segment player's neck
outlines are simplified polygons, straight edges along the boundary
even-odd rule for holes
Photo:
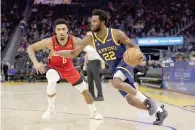
[[[105,27],[103,27],[100,31],[95,34],[100,38],[105,38],[107,34],[107,28]]]
[[[67,43],[68,39],[67,37],[63,40],[59,40],[61,39],[56,36],[58,43],[63,46]]]

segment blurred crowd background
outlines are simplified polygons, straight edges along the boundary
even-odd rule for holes
[[[180,36],[184,36],[184,44],[175,46],[152,47],[141,47],[147,59],[145,64],[135,67],[134,73],[136,81],[139,83],[138,77],[141,76],[153,75],[153,77],[160,76],[161,71],[160,69],[166,62],[191,61],[195,61],[195,0],[97,0],[99,1],[91,0],[73,0],[66,4],[34,4],[34,0],[2,0],[1,3],[2,10],[1,15],[1,57],[2,61],[1,70],[1,81],[26,81],[31,82],[41,80],[45,80],[45,75],[37,75],[32,63],[28,57],[27,48],[30,44],[53,35],[53,31],[52,26],[54,21],[58,18],[64,18],[70,23],[69,33],[82,38],[85,36],[88,29],[91,16],[93,9],[104,9],[110,13],[109,27],[116,28],[121,30],[136,43],[136,38],[151,37],[159,37]],[[84,52],[74,59],[74,64],[83,76],[85,74],[82,69],[84,62]],[[49,50],[45,49],[38,52],[36,56],[40,62],[41,60],[47,67]],[[102,81],[106,83],[111,76],[107,66],[101,70],[102,76]],[[158,72],[155,76],[154,72]]]

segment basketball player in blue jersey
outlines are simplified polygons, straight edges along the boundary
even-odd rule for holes
[[[117,29],[107,28],[106,25],[108,22],[108,13],[107,13],[102,10],[94,10],[92,15],[91,24],[91,28],[92,34],[85,37],[81,40],[77,38],[75,42],[79,45],[72,51],[63,51],[53,52],[57,55],[60,55],[66,57],[75,57],[82,52],[82,51],[87,45],[91,45],[95,47],[98,53],[108,66],[113,75],[113,79],[112,84],[114,88],[118,89],[122,96],[125,97],[128,103],[140,109],[148,110],[149,114],[151,116],[155,114],[156,116],[156,121],[153,122],[154,125],[161,125],[166,117],[168,116],[168,112],[164,109],[164,106],[158,107],[155,102],[150,98],[147,97],[141,93],[135,88],[134,84],[133,71],[133,67],[129,66],[125,63],[123,59],[123,55],[126,50],[126,46],[130,48],[131,47],[139,47],[133,43],[123,32]]]

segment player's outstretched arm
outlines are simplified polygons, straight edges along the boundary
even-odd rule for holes
[[[37,60],[36,58],[35,53],[35,52],[45,48],[47,48],[48,45],[51,41],[51,39],[49,38],[45,39],[44,39],[35,43],[31,44],[27,49],[27,50],[29,57],[34,64],[39,62]]]
[[[51,38],[46,38],[48,39],[44,39],[33,44],[28,47],[27,50],[29,57],[33,63],[35,68],[37,72],[38,75],[38,72],[42,74],[45,73],[45,69],[43,65],[44,64],[42,64],[38,62],[36,57],[35,55],[35,51],[36,51],[40,50],[44,48],[48,48],[49,43],[51,43]]]
[[[126,34],[120,30],[116,29],[114,29],[113,32],[114,32],[114,36],[116,41],[126,45],[130,48],[131,47],[135,47],[139,48],[139,46],[135,44],[134,44],[132,40],[126,36]]]
[[[73,58],[79,55],[88,44],[91,43],[91,36],[86,36],[81,40],[80,38],[76,37],[74,37],[74,41],[75,49],[73,50],[67,50],[55,51],[54,54],[62,56],[66,58]]]

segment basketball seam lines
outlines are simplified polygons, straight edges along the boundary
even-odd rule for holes
[[[134,61],[133,62],[138,58],[136,57]],[[143,57],[143,54],[142,55]]]
[[[135,48],[130,61],[130,63],[132,63],[134,62],[131,62],[132,58],[134,55],[136,49]],[[128,56],[129,56],[129,55],[128,54]]]

